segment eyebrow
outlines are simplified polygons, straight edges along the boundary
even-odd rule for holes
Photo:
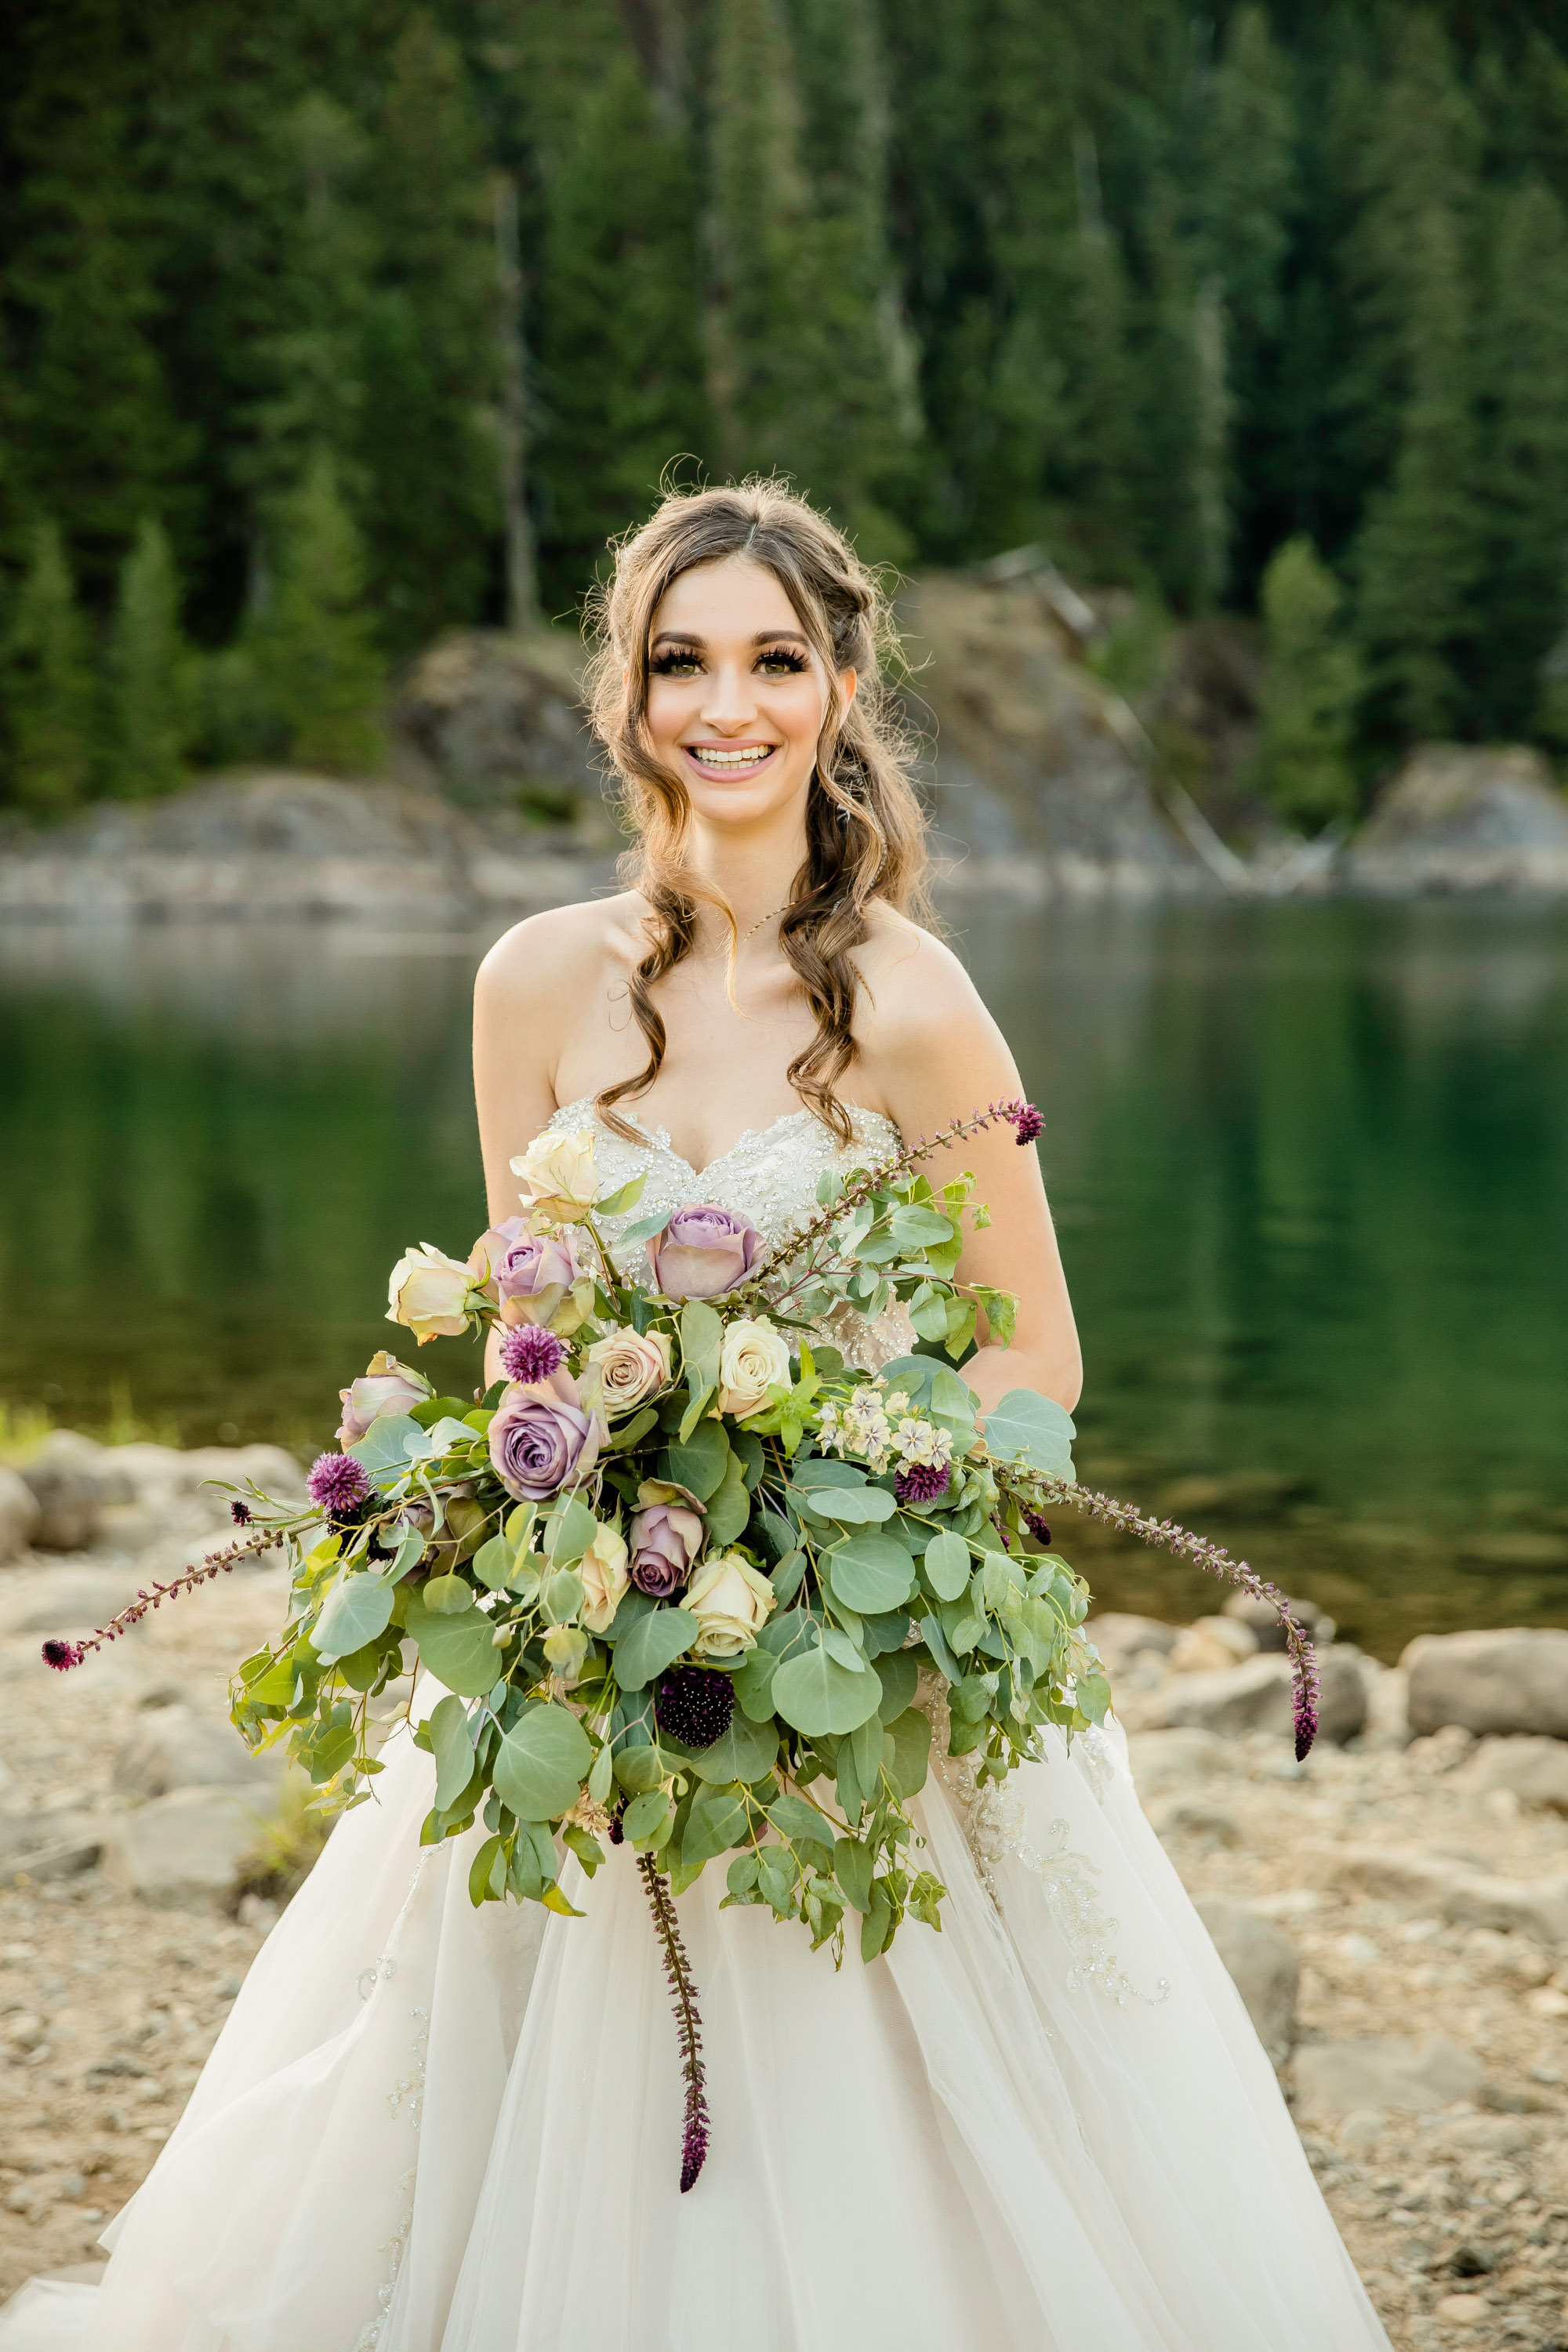
[[[809,647],[809,641],[803,633],[786,628],[757,632],[750,641],[754,647],[786,641]],[[667,643],[677,643],[703,647],[708,642],[696,633],[688,631],[661,631],[649,642],[653,647]]]

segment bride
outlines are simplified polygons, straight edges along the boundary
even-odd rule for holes
[[[942,1749],[915,1813],[947,1894],[941,1933],[910,1923],[886,1957],[834,1967],[759,1908],[722,1908],[712,1872],[678,1899],[705,2029],[713,2152],[689,2196],[677,2189],[681,2092],[658,1952],[628,1846],[579,1895],[583,1918],[468,1900],[468,1837],[421,1850],[434,1763],[398,1732],[371,1802],[347,1815],[258,1959],[182,2121],[144,2186],[105,2234],[113,2254],[100,2286],[34,2284],[0,2324],[7,2352],[1367,2352],[1388,2342],[1350,2265],[1239,1999],[1140,1810],[1114,1725],[986,1790]],[[514,1212],[510,1161],[542,1129],[592,1129],[603,1176],[647,1173],[638,1215],[701,1200],[745,1212],[771,1240],[816,1205],[817,1181],[1019,1085],[1007,1048],[954,957],[919,923],[923,830],[879,674],[889,619],[873,579],[822,517],[773,484],[672,497],[620,548],[601,618],[593,707],[637,842],[627,891],[522,922],[489,953],[476,990],[475,1080],[492,1220]],[[1002,1127],[962,1147],[994,1223],[967,1245],[963,1276],[1021,1294],[1015,1345],[981,1345],[963,1370],[984,1409],[1020,1384],[1075,1403],[1079,1345],[1037,1162]],[[863,1366],[907,1350],[913,1337],[900,1310],[833,1336]]]

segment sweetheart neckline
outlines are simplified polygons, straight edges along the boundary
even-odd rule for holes
[[[763,1139],[805,1118],[817,1122],[816,1114],[807,1108],[781,1115],[763,1128],[743,1128],[732,1145],[700,1168],[674,1148],[668,1127],[648,1129],[631,1112],[623,1110],[620,1115],[637,1129],[649,1147],[665,1152],[699,1183],[715,1169],[734,1158],[744,1143]],[[878,1122],[897,1137],[900,1132],[894,1120],[864,1106],[846,1103],[844,1108],[852,1115]],[[585,1109],[593,1112],[594,1097],[580,1097],[557,1108],[549,1125],[571,1112]],[[595,1112],[595,1124],[602,1124]]]

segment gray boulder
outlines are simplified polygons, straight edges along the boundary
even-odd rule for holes
[[[24,1555],[30,1548],[41,1520],[41,1509],[31,1487],[14,1471],[0,1466],[0,1563],[10,1563]]]
[[[267,1808],[226,1787],[180,1788],[134,1811],[114,1817],[106,1824],[102,1857],[104,1873],[116,1885],[153,1903],[187,1903],[223,1895],[232,1886],[240,1864],[256,1846],[265,1823]]]
[[[1130,1738],[1130,1757],[1135,1783],[1142,1793],[1156,1793],[1228,1771],[1235,1761],[1232,1748],[1213,1732],[1190,1727],[1140,1730]]]
[[[1167,1656],[1174,1647],[1182,1628],[1131,1612],[1107,1612],[1086,1620],[1082,1632],[1095,1643],[1102,1659],[1113,1666],[1145,1650]]]
[[[1225,1736],[1257,1730],[1285,1737],[1290,1733],[1293,1718],[1292,1681],[1289,1661],[1281,1655],[1263,1654],[1232,1669],[1194,1673],[1175,1677],[1141,1702],[1141,1728],[1189,1727]]]
[[[1568,1739],[1568,1630],[1549,1627],[1486,1630],[1416,1637],[1400,1659],[1409,1675],[1408,1710],[1410,1726],[1416,1734],[1431,1733],[1447,1725],[1458,1725],[1477,1734],[1533,1734]]]
[[[105,1496],[94,1473],[68,1460],[38,1454],[21,1466],[19,1475],[34,1496],[38,1515],[32,1539],[35,1548],[71,1551],[83,1549],[93,1540]]]
[[[101,1625],[136,1597],[137,1586],[134,1574],[100,1568],[63,1565],[44,1574],[28,1572],[16,1580],[20,1588],[14,1597],[7,1588],[0,1586],[0,1635],[26,1633],[81,1635]]]
[[[1210,1849],[1238,1846],[1244,1840],[1241,1826],[1232,1814],[1210,1803],[1190,1798],[1179,1798],[1163,1806],[1153,1817],[1153,1824],[1163,1843],[1191,1841]]]
[[[422,751],[454,797],[473,805],[533,800],[539,814],[569,819],[578,799],[598,802],[603,785],[596,743],[587,725],[579,684],[584,648],[576,635],[543,630],[519,635],[498,631],[462,630],[445,635],[416,661],[404,683],[395,713],[398,723]]]
[[[1434,2113],[1463,2100],[1478,2104],[1489,2088],[1482,2066],[1473,2053],[1441,2034],[1422,2041],[1403,2037],[1372,2037],[1312,2044],[1298,2049],[1295,2061],[1298,2118],[1313,2124],[1330,2123],[1362,2110],[1391,2110],[1421,2115]]]
[[[1548,1948],[1568,1948],[1568,1875],[1530,1882],[1498,1877],[1448,1854],[1399,1849],[1351,1847],[1342,1853],[1337,1865],[1344,1882],[1417,1916],[1438,1918],[1447,1923],[1521,1934]]]
[[[1358,887],[1389,896],[1421,892],[1568,891],[1568,808],[1539,751],[1521,747],[1473,748],[1438,743],[1417,748],[1385,791],[1349,856],[1349,873]]]
[[[222,1786],[253,1790],[257,1801],[264,1801],[280,1784],[287,1769],[286,1759],[277,1751],[253,1758],[231,1726],[196,1715],[186,1706],[176,1705],[146,1710],[116,1752],[112,1785],[119,1792],[142,1798],[158,1798],[180,1788]]]
[[[1277,2066],[1288,2057],[1295,2038],[1300,1963],[1293,1942],[1281,1929],[1245,1906],[1221,1897],[1200,1898],[1195,1906],[1224,1964],[1241,1996],[1260,2042]]]
[[[1524,1804],[1568,1815],[1568,1742],[1543,1737],[1521,1735],[1483,1738],[1461,1770],[1463,1784],[1484,1792],[1502,1789],[1518,1796]]]

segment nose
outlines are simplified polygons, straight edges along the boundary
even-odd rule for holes
[[[720,662],[710,671],[710,690],[701,709],[702,722],[719,730],[736,731],[754,722],[757,715],[755,697],[752,690],[750,670],[738,663]]]

